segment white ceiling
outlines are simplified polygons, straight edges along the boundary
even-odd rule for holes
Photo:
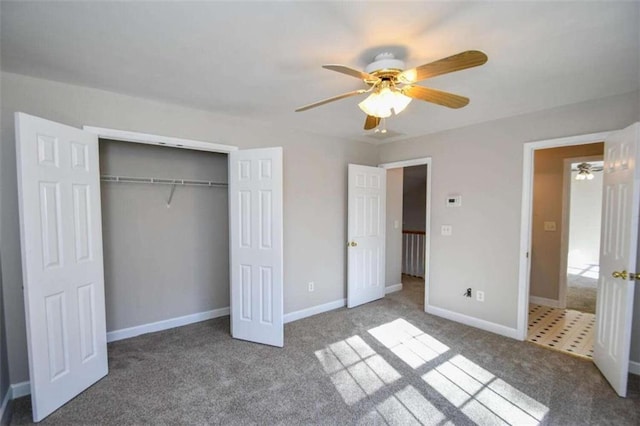
[[[197,107],[263,122],[286,129],[293,128],[334,137],[381,142],[362,131],[365,115],[357,108],[358,98],[347,99],[296,114],[295,107],[363,87],[359,80],[320,68],[324,63],[339,63],[362,69],[378,52],[391,51],[401,55],[409,68],[466,50],[482,50],[490,57],[486,65],[434,78],[420,84],[470,97],[470,105],[458,111],[414,100],[401,115],[386,121],[394,136],[384,141],[394,141],[495,119],[637,90],[640,86],[640,2],[623,2],[243,2],[61,3],[1,2],[1,62],[2,70]]]

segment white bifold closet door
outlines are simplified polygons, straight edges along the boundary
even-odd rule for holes
[[[282,148],[273,148],[233,151],[229,155],[229,199],[231,302],[231,333],[234,338],[281,347],[283,345],[283,182]]]
[[[108,373],[107,357],[100,196],[97,136],[79,129],[16,112],[17,165],[23,276],[32,407],[34,421],[38,422]]]

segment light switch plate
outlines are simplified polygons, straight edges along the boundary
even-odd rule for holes
[[[441,235],[446,236],[451,236],[452,234],[452,225],[442,225],[441,228]]]
[[[554,221],[545,221],[544,224],[544,231],[551,232],[557,231],[556,230],[556,222]]]

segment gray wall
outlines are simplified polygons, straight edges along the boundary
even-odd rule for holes
[[[403,229],[413,231],[426,231],[426,191],[427,165],[418,165],[404,168],[403,193]]]
[[[402,282],[402,230],[403,194],[403,168],[387,169],[386,205],[386,286],[398,284]],[[396,222],[399,225],[395,227]]]
[[[370,144],[322,137],[301,132],[295,132],[225,115],[98,90],[3,72],[0,79],[2,94],[2,165],[2,199],[3,213],[0,224],[0,231],[3,237],[2,254],[5,316],[11,327],[7,329],[11,383],[28,380],[28,372],[19,242],[13,113],[19,111],[78,127],[89,125],[216,142],[247,148],[284,146],[284,218],[286,225],[284,232],[284,309],[286,313],[342,299],[346,296],[346,206],[347,164],[351,162],[367,165],[378,165],[377,149]],[[315,292],[307,292],[308,281],[315,281]]]
[[[432,156],[432,230],[438,230],[442,224],[453,224],[453,235],[448,237],[432,231],[429,299],[431,305],[511,328],[517,326],[517,312],[521,205],[522,193],[523,143],[527,142],[622,128],[638,120],[640,116],[640,93],[633,92],[529,114],[517,116],[443,132],[403,142],[381,145],[380,150],[380,163]],[[485,302],[479,302],[462,297],[463,290],[468,287],[485,291]],[[443,201],[450,192],[463,195],[462,207],[454,209],[446,207]],[[636,341],[634,359],[640,360],[639,346]],[[635,323],[639,326],[640,316],[636,314]]]
[[[534,154],[534,177],[533,184],[531,268],[530,277],[530,295],[555,300],[559,300],[559,285],[561,270],[561,248],[563,225],[564,159],[568,158],[597,155],[603,155],[604,143],[593,143],[573,146],[536,150]],[[544,221],[552,221],[556,223],[556,231],[544,231]]]
[[[226,187],[176,187],[171,204],[166,208],[171,186],[102,182],[101,187],[107,331],[112,331],[162,320],[229,306],[228,196]],[[121,142],[100,140],[100,174],[112,175],[227,182],[227,155],[221,154]]]

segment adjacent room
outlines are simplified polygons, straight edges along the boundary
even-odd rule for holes
[[[10,1],[0,1],[0,425],[171,424],[525,424],[636,425],[640,423],[640,265],[638,218],[640,203],[640,2],[631,1],[583,2],[431,2]]]
[[[593,349],[596,319],[596,299],[599,270],[602,194],[602,161],[604,142],[543,149],[535,151],[532,222],[532,234],[528,333],[527,340],[546,347],[589,359],[593,359]]]

